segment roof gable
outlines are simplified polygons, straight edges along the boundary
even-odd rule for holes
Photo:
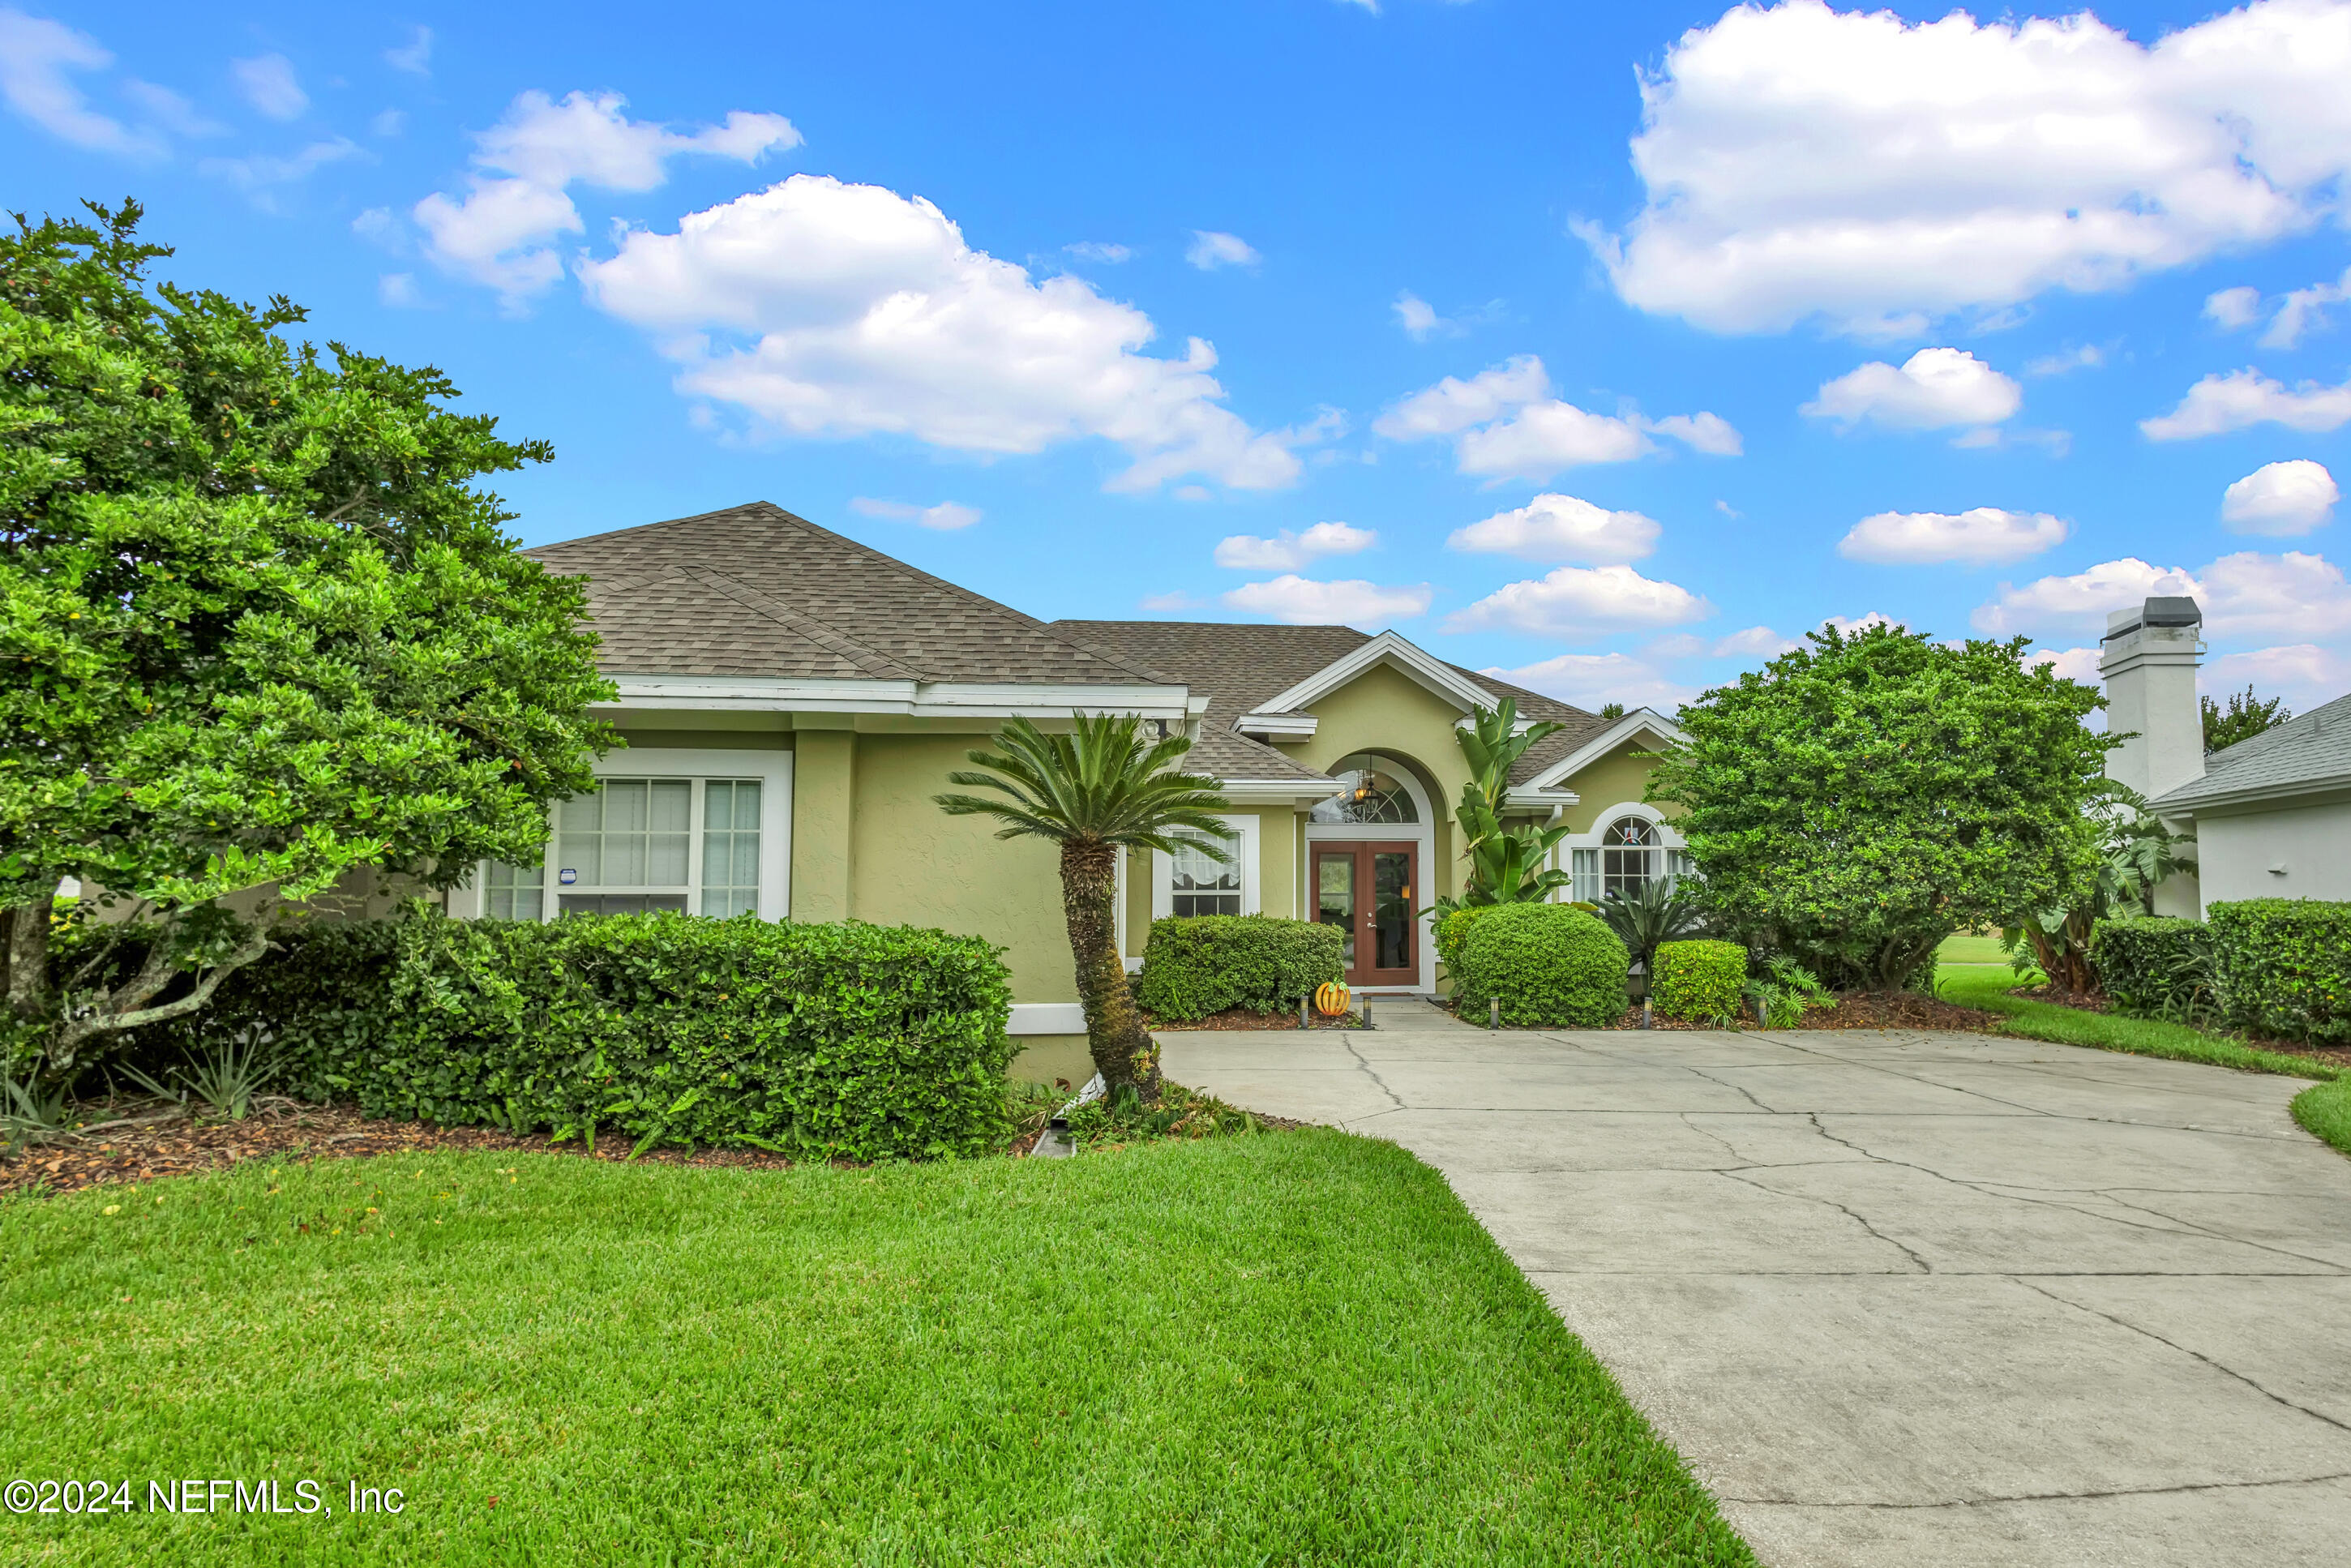
[[[2151,803],[2159,809],[2180,809],[2294,795],[2351,785],[2351,695],[2346,695],[2206,758],[2203,777],[2172,789]]]
[[[1259,704],[1253,712],[1272,715],[1297,713],[1376,667],[1392,667],[1466,715],[1478,706],[1499,706],[1499,699],[1462,671],[1432,656],[1391,630],[1368,639],[1333,661]]]
[[[1646,707],[1627,712],[1623,717],[1572,741],[1565,754],[1542,764],[1521,783],[1514,783],[1510,794],[1530,799],[1547,793],[1568,792],[1566,781],[1580,771],[1624,746],[1647,737],[1659,749],[1686,742],[1687,733],[1658,713]]]

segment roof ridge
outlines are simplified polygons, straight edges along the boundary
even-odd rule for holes
[[[674,566],[671,570],[762,614],[879,678],[925,680],[925,673],[866,647],[814,617],[790,608],[765,591],[740,581],[720,569],[700,565],[689,567]]]
[[[1006,615],[1037,632],[1050,633],[1050,624],[967,588],[938,577],[840,533],[821,527],[764,499],[726,510],[738,511],[764,510],[813,533],[821,535],[867,557],[871,561],[978,606]],[[1153,684],[1169,684],[1167,677],[1103,651],[1071,643],[1073,648]]]

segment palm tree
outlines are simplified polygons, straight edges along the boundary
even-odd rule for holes
[[[944,793],[934,800],[949,815],[987,815],[1002,821],[998,839],[1038,836],[1058,845],[1065,913],[1092,1060],[1107,1091],[1131,1084],[1145,1103],[1157,1098],[1161,1080],[1156,1050],[1135,1004],[1116,945],[1114,910],[1117,856],[1131,847],[1176,852],[1175,829],[1193,829],[1207,836],[1193,845],[1219,862],[1229,858],[1218,845],[1228,831],[1211,813],[1228,807],[1211,777],[1165,770],[1192,745],[1180,734],[1147,740],[1137,715],[1077,714],[1071,733],[1047,735],[1026,718],[1015,717],[995,737],[996,751],[974,749],[967,757],[980,771],[954,771],[950,783],[999,792],[1006,799]]]

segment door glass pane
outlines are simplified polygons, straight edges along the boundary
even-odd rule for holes
[[[712,780],[705,786],[705,825],[701,906],[703,915],[720,917],[758,911],[760,784],[755,780],[736,781]]]
[[[1375,957],[1372,967],[1383,970],[1403,969],[1412,966],[1411,853],[1384,851],[1373,854],[1374,906],[1372,916]]]
[[[1355,919],[1356,915],[1355,860],[1352,854],[1317,857],[1317,923],[1336,926],[1343,932],[1343,963],[1351,972],[1356,965]]]

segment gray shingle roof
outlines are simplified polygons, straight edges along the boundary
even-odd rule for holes
[[[1275,747],[1241,735],[1232,727],[1235,720],[1353,651],[1370,637],[1350,627],[1154,622],[1060,621],[1050,629],[1082,643],[1113,652],[1177,674],[1187,683],[1195,698],[1209,698],[1198,741],[1187,760],[1221,779],[1313,779],[1326,777],[1297,763]],[[1511,783],[1522,783],[1604,727],[1609,722],[1568,705],[1458,666],[1451,666],[1489,693],[1515,697],[1520,716],[1562,721],[1566,728],[1540,744],[1514,768]]]
[[[763,501],[538,548],[524,552],[559,574],[588,576],[593,627],[603,641],[599,662],[606,673],[1040,684],[1181,684],[1122,653],[1076,645],[1029,616],[919,570]]]
[[[2184,809],[2230,800],[2299,793],[2336,784],[2351,787],[2351,695],[2346,695],[2207,758],[2204,777],[2164,794],[2152,803],[2162,809]]]

